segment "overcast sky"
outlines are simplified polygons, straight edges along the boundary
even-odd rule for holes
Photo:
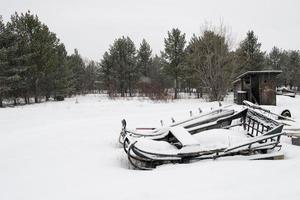
[[[294,0],[180,0],[84,0],[80,1],[76,0],[0,0],[0,13],[6,21],[14,11],[23,12],[29,10],[33,13],[38,15],[41,21],[48,25],[51,31],[56,33],[57,35],[65,45],[69,53],[72,53],[74,48],[77,48],[83,57],[99,61],[114,39],[123,35],[131,37],[138,47],[144,37],[150,44],[154,53],[159,53],[163,48],[163,40],[169,30],[176,26],[186,34],[188,40],[193,33],[199,34],[205,22],[212,24],[217,25],[222,21],[226,26],[230,27],[231,37],[235,46],[243,38],[248,30],[252,28],[262,44],[263,50],[269,51],[274,45],[284,49],[300,49],[300,0]]]

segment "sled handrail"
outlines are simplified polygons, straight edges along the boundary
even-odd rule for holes
[[[255,143],[267,141],[268,139],[272,139],[277,138],[277,142],[279,142],[279,137],[284,134],[286,133],[281,132],[273,134],[270,134],[268,131],[266,134],[259,136],[255,138],[254,138],[248,142],[241,144],[233,146],[235,147],[228,148],[223,152],[227,153],[225,152],[230,152],[230,151],[238,149],[242,147],[249,146],[249,150],[251,147],[251,145],[255,144]]]

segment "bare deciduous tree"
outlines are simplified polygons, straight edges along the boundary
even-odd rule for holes
[[[229,43],[224,30],[222,27],[217,31],[212,29],[208,29],[204,30],[200,36],[194,36],[191,41],[188,48],[189,48],[188,56],[190,60],[190,67],[195,71],[203,86],[204,87],[209,88],[209,101],[218,101],[222,100],[226,94],[230,81],[231,70],[232,56],[229,50]]]

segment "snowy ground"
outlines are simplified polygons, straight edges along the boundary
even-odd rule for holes
[[[282,150],[285,154],[286,160],[270,161],[226,160],[204,161],[192,164],[170,165],[163,166],[151,171],[143,171],[131,170],[127,168],[127,161],[122,149],[118,145],[117,140],[121,125],[121,119],[126,118],[130,127],[141,126],[158,126],[161,118],[167,123],[173,117],[178,120],[189,116],[189,110],[197,111],[200,106],[204,110],[208,110],[212,107],[217,107],[217,103],[209,103],[193,99],[175,101],[167,103],[154,103],[150,101],[132,100],[118,100],[112,101],[96,95],[90,95],[78,98],[79,104],[75,103],[75,97],[62,102],[52,102],[12,108],[0,109],[0,200],[38,200],[115,199],[128,199],[132,200],[151,199],[203,199],[207,200],[214,199],[250,199],[299,199],[300,193],[300,147],[290,145],[289,139],[284,139],[285,144]],[[292,114],[300,120],[300,98],[278,97],[278,105],[294,108]]]

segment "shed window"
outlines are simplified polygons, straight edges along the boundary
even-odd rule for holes
[[[245,84],[250,84],[250,77],[246,77],[244,81],[245,81]]]

